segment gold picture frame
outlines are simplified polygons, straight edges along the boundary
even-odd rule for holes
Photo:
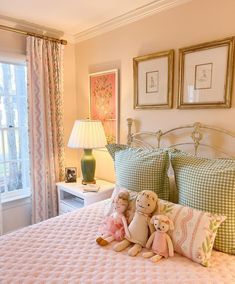
[[[234,56],[234,37],[223,39],[179,49],[179,75],[178,98],[177,108],[182,109],[222,108],[231,108],[233,79]]]
[[[134,87],[134,109],[167,109],[172,108],[173,88],[173,82],[174,60],[174,50],[169,50],[167,51],[159,52],[143,56],[133,58]]]

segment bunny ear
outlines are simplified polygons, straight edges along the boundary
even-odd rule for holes
[[[151,224],[154,224],[154,220],[158,218],[157,217],[156,215],[153,215],[150,221]]]

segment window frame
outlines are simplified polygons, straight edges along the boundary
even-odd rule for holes
[[[2,194],[0,191],[0,199],[1,203],[5,203],[7,202],[16,200],[26,198],[31,196],[31,190],[29,186],[28,188],[24,188],[16,190],[3,192]],[[19,65],[26,66],[26,55],[20,54],[11,54],[3,52],[0,52],[0,63],[7,64]],[[1,135],[3,139],[3,131],[6,130],[10,129],[10,127],[3,127],[2,126],[0,135]],[[15,159],[17,160],[5,161],[4,162],[4,163],[9,162],[19,162],[23,160],[21,159]],[[12,129],[17,129],[21,128],[18,125],[17,127],[13,127]],[[29,164],[30,162],[30,156],[29,158]],[[4,145],[3,146],[3,152],[4,150]],[[4,144],[3,141],[1,142]]]

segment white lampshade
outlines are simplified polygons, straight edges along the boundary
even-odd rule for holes
[[[68,147],[73,148],[78,148],[89,149],[100,148],[104,147],[107,143],[103,127],[101,121],[95,120],[76,120],[73,127],[72,132],[69,139],[68,146]]]

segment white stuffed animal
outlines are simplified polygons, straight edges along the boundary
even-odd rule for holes
[[[162,257],[168,258],[170,256],[174,256],[174,252],[172,240],[171,239],[167,232],[174,229],[174,225],[172,221],[167,216],[163,215],[154,215],[151,219],[151,223],[154,224],[156,231],[152,233],[152,234],[148,240],[146,245],[146,249],[151,247],[152,251],[150,252],[143,253],[143,257],[148,258],[152,257],[151,258],[152,261],[155,262],[159,261]]]
[[[128,254],[131,256],[136,256],[145,246],[148,239],[149,228],[151,233],[155,230],[152,224],[150,224],[150,220],[151,214],[155,211],[158,204],[158,198],[157,194],[152,191],[144,190],[139,193],[136,200],[136,210],[133,219],[129,225],[128,228],[130,236],[126,235],[124,240],[114,246],[114,250],[118,252],[123,250],[132,244],[135,245],[129,249]]]

